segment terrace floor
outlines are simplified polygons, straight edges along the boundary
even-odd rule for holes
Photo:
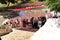
[[[30,37],[35,33],[33,32],[24,31],[18,30],[14,30],[14,31],[6,35],[1,37],[2,39],[3,40],[30,40]]]

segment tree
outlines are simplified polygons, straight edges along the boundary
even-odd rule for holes
[[[16,3],[18,1],[14,0],[0,0],[0,3],[5,4],[7,4],[7,8],[10,4],[11,3]]]
[[[45,2],[48,8],[50,8],[51,12],[52,11],[54,10],[56,12],[60,12],[60,0],[46,0],[46,2]]]

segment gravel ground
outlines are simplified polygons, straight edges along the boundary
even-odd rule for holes
[[[33,32],[23,31],[19,30],[15,30],[9,34],[6,35],[1,37],[2,39],[3,40],[31,40],[29,38],[35,33]]]

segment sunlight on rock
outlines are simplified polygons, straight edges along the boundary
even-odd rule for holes
[[[60,27],[59,29],[60,25],[57,24],[60,24],[60,18],[51,18],[49,19],[48,19],[44,26],[37,31],[31,38],[31,40],[60,40]]]

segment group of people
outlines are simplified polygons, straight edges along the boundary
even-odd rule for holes
[[[26,27],[27,24],[29,27],[32,26],[32,28],[38,28],[38,29],[44,25],[46,21],[46,17],[40,17],[36,18],[32,17],[29,19],[24,18],[26,19],[22,19],[18,20],[20,19],[12,20],[11,20],[5,23],[5,24],[10,25],[13,27]]]
[[[7,21],[4,25],[7,25],[12,27],[13,28],[18,27],[20,23],[21,22],[17,19],[13,20],[11,20]]]
[[[31,19],[32,27],[34,28],[38,28],[42,27],[45,23],[46,22],[46,18],[44,17],[38,17],[38,19],[35,19],[33,16]]]
[[[28,19],[26,19],[22,20],[23,25],[25,28],[27,24],[28,25],[31,24],[32,28],[38,28],[38,29],[44,25],[46,21],[46,17],[40,17],[36,18],[32,17],[31,17],[28,22]]]

